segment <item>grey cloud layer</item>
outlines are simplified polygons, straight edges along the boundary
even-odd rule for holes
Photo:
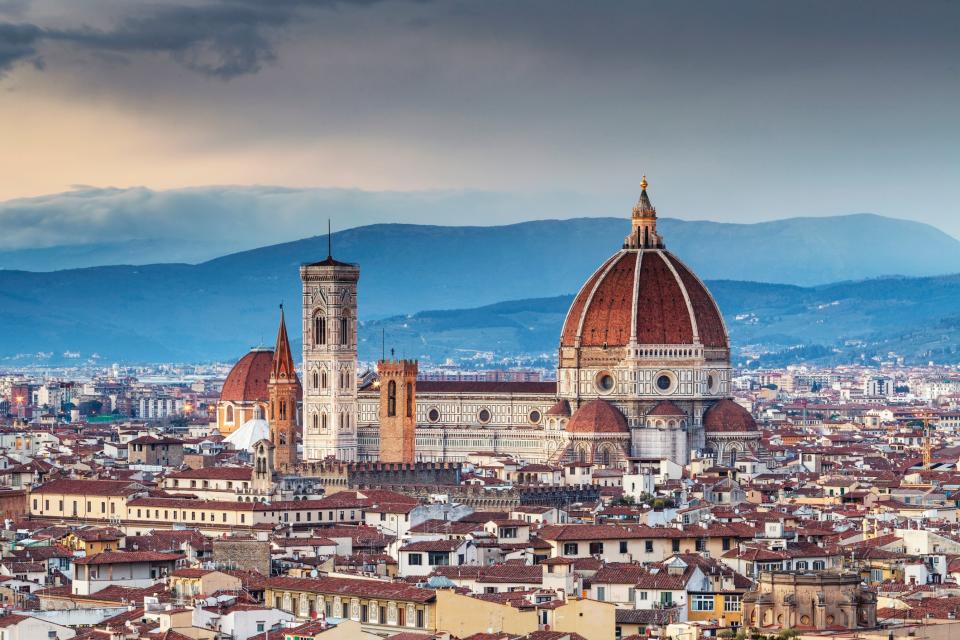
[[[195,6],[181,4],[154,6],[150,11],[120,17],[115,26],[109,29],[97,29],[85,26],[65,29],[48,29],[29,23],[0,23],[0,75],[19,63],[30,61],[42,67],[41,46],[46,41],[60,41],[94,51],[124,54],[141,53],[165,54],[192,71],[224,79],[257,72],[276,58],[275,41],[280,30],[309,13],[310,9],[329,8],[342,4],[372,4],[375,0],[223,0],[217,2]],[[26,4],[8,0],[0,5],[0,16],[6,6],[8,15],[21,15]]]

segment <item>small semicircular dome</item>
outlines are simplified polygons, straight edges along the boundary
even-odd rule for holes
[[[629,433],[627,421],[619,409],[604,399],[596,399],[586,403],[574,412],[565,429],[567,433]]]
[[[721,399],[706,411],[702,419],[705,433],[744,432],[758,432],[758,426],[749,411],[731,399]]]

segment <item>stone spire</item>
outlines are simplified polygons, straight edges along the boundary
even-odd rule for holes
[[[273,360],[271,371],[271,381],[295,380],[296,376],[295,371],[295,366],[290,347],[285,322],[282,303],[280,307],[281,314]]]
[[[646,248],[663,248],[662,240],[656,230],[656,210],[651,203],[646,190],[648,185],[645,174],[640,183],[641,193],[636,204],[633,208],[631,222],[632,226],[630,235],[625,240],[624,246],[631,249]]]

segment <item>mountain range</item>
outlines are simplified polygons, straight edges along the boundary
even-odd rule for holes
[[[960,271],[960,242],[928,225],[864,214],[831,218],[801,218],[749,225],[660,220],[667,246],[707,280],[727,318],[734,344],[744,352],[772,354],[818,344],[832,358],[837,344],[867,340],[912,347],[918,357],[940,344],[926,334],[909,336],[908,329],[943,324],[946,333],[959,315],[960,290],[954,277],[894,277],[827,285],[830,280],[860,280],[892,274],[923,276]],[[503,353],[552,353],[568,295],[575,291],[602,260],[618,248],[630,225],[625,219],[578,218],[486,227],[378,224],[337,232],[330,238],[336,258],[361,264],[360,307],[364,356],[379,354],[381,330],[387,330],[399,346],[403,316],[418,335],[406,355],[441,357],[445,350],[423,347],[445,341],[460,348],[502,351],[497,340],[488,341],[491,317],[508,318],[524,327],[524,339],[505,339]],[[96,267],[45,272],[0,271],[0,359],[24,354],[76,352],[121,361],[195,361],[236,358],[256,343],[269,343],[275,333],[278,303],[299,308],[298,264],[327,256],[328,237],[318,236],[232,254],[202,263]],[[420,323],[434,323],[445,318],[441,332]],[[299,336],[299,326],[290,325],[292,340]]]
[[[780,366],[802,362],[829,364],[888,360],[900,355],[908,363],[960,363],[960,275],[920,278],[892,277],[811,287],[724,280],[705,282],[723,311],[732,346],[732,361],[741,366]],[[573,295],[511,301],[469,309],[430,311],[367,322],[367,341],[360,354],[370,361],[380,355],[380,335],[386,336],[386,346],[401,356],[415,355],[436,364],[449,359],[487,364],[506,354],[513,354],[515,363],[536,366],[552,366],[561,329]]]

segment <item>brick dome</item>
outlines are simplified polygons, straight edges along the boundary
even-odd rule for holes
[[[699,343],[706,347],[727,349],[728,345],[726,332],[719,309],[705,286],[681,261],[663,248],[625,248],[612,256],[590,277],[574,299],[566,318],[561,337],[561,347],[626,347],[634,338],[637,345],[693,345]]]
[[[611,433],[629,433],[626,418],[615,406],[605,400],[597,399],[586,403],[576,410],[564,429],[570,433],[594,434]]]
[[[673,417],[686,416],[684,411],[668,400],[662,400],[652,409],[647,413],[647,417],[655,417],[659,416],[666,417]]]
[[[224,383],[220,397],[221,401],[243,402],[250,401],[265,401],[269,400],[268,387],[273,361],[273,351],[268,349],[253,349],[240,359],[231,370]]]
[[[756,422],[749,411],[731,399],[722,399],[707,410],[703,417],[704,433],[720,433],[731,432],[738,433],[759,431]]]
[[[569,417],[571,415],[569,402],[564,399],[560,399],[547,411],[546,415],[551,416]]]

